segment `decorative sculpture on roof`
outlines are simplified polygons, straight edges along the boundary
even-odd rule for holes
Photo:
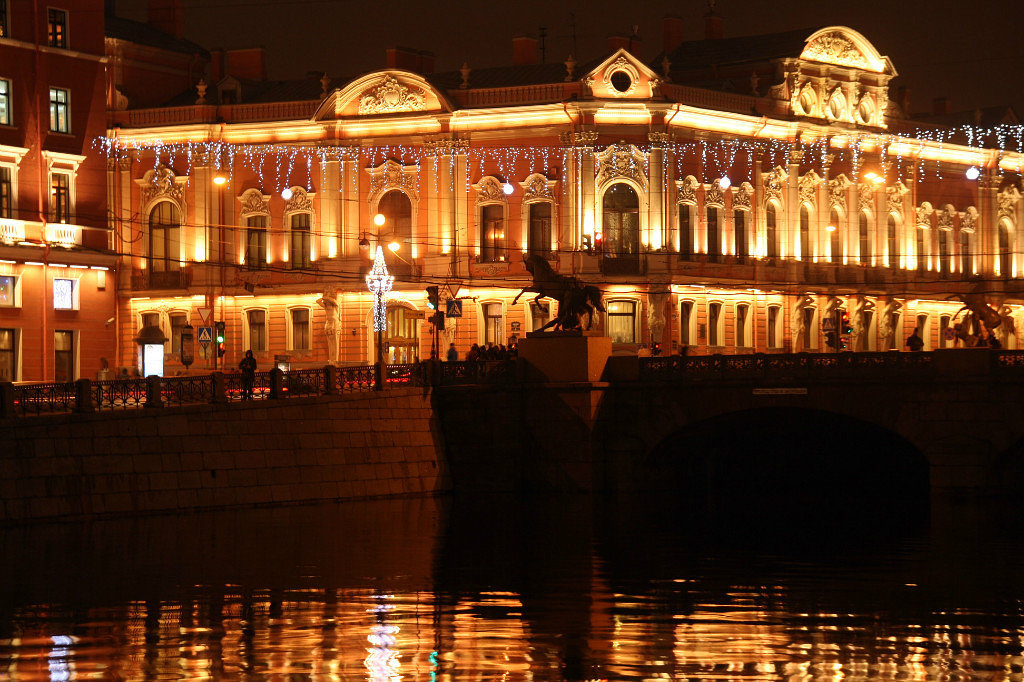
[[[547,260],[534,253],[524,259],[526,267],[533,277],[533,283],[521,291],[512,302],[513,307],[522,295],[528,292],[536,293],[535,302],[543,298],[554,298],[558,303],[558,311],[556,316],[537,331],[543,331],[550,328],[566,331],[570,330],[591,329],[595,312],[605,312],[600,289],[592,285],[587,285],[577,278],[555,272]],[[582,321],[585,315],[587,319],[585,328]]]
[[[426,101],[424,94],[400,83],[393,77],[386,75],[379,85],[364,94],[359,101],[358,114],[385,114],[401,112],[420,111],[425,109]]]
[[[813,41],[808,43],[801,54],[801,58],[844,66],[866,69],[872,69],[865,57],[849,38],[838,32],[832,32],[820,36]]]

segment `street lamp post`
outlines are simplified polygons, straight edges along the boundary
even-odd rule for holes
[[[387,323],[387,313],[386,298],[393,285],[395,277],[388,273],[382,247],[378,245],[371,272],[365,277],[368,290],[375,296],[374,309],[374,327],[376,342],[375,390],[383,390],[386,372],[385,367],[386,357],[384,346],[386,341]]]

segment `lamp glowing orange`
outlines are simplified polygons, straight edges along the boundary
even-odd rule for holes
[[[218,173],[214,176],[212,180],[214,184],[219,186],[226,184],[227,180],[226,176]]]
[[[396,241],[393,241],[388,244],[388,249],[393,252],[397,252],[400,248],[400,243]]]
[[[382,226],[386,223],[386,219],[383,213],[377,213],[373,219],[374,224],[378,226]]]

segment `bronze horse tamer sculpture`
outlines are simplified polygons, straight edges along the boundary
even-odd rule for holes
[[[512,302],[514,306],[523,294],[530,292],[538,294],[533,301],[538,301],[543,298],[552,298],[558,302],[558,315],[537,331],[553,328],[557,330],[591,329],[595,312],[605,312],[600,289],[592,285],[587,285],[574,276],[556,273],[547,260],[535,254],[524,258],[526,269],[531,273],[533,280],[532,284],[521,291]],[[582,319],[585,315],[588,320],[583,328]]]

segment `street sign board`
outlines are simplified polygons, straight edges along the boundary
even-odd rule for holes
[[[202,326],[198,328],[197,340],[201,344],[207,344],[212,343],[213,337],[213,328],[209,326]]]
[[[198,307],[197,311],[200,317],[201,322],[207,324],[211,321],[212,309],[211,307]]]
[[[462,318],[462,301],[458,299],[447,299],[445,316],[448,318]]]
[[[825,318],[822,322],[822,331],[831,331],[835,330],[835,322],[834,318],[830,316]]]

